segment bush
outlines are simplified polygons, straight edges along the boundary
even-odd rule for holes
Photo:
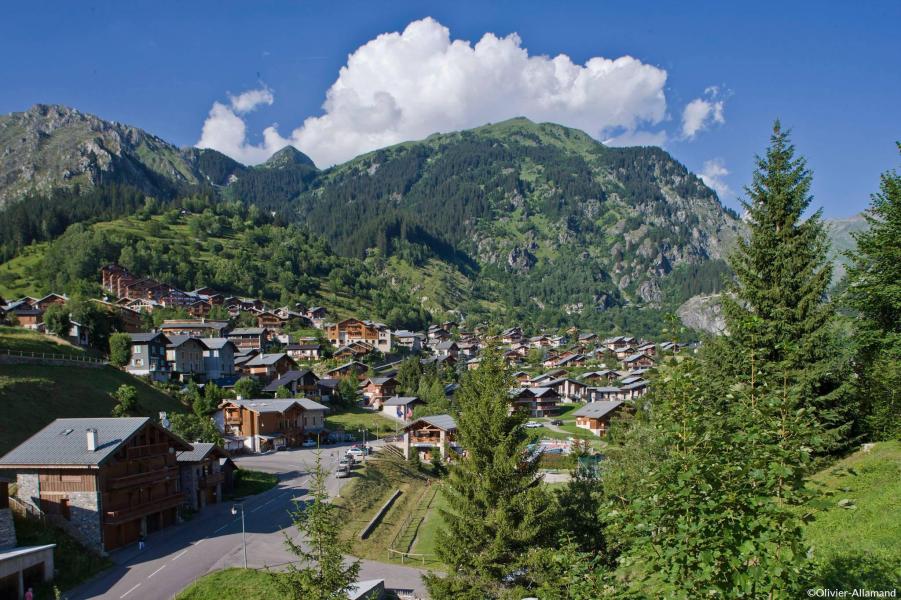
[[[110,358],[110,363],[118,367],[123,367],[129,363],[131,352],[131,339],[129,335],[125,333],[115,333],[110,338],[109,346]]]

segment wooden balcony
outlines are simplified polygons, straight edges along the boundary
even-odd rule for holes
[[[153,499],[143,503],[114,510],[109,510],[104,512],[104,523],[112,525],[119,524],[125,522],[150,514],[163,510],[179,506],[184,502],[184,496],[181,492],[177,492],[163,497]]]
[[[128,487],[143,485],[150,485],[170,479],[177,479],[179,475],[178,467],[172,466],[141,473],[131,474],[115,477],[108,478],[107,488],[111,490],[116,490]]]
[[[128,459],[134,459],[157,455],[164,455],[168,453],[169,447],[169,443],[160,443],[156,444],[150,444],[141,446],[127,447],[126,451]]]
[[[224,480],[224,473],[218,472],[201,477],[199,482],[199,486],[204,488],[209,487],[213,487],[223,482]]]

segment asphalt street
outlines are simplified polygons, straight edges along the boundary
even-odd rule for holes
[[[231,514],[232,503],[226,502],[207,507],[188,521],[148,536],[145,550],[139,551],[135,545],[114,552],[110,557],[117,565],[65,595],[72,600],[92,598],[140,600],[161,600],[171,598],[193,581],[211,571],[229,567],[244,566],[240,510],[236,517]],[[315,450],[297,449],[267,455],[239,457],[236,461],[240,467],[279,474],[279,485],[265,493],[247,498],[244,503],[247,563],[250,568],[275,567],[289,563],[294,557],[285,550],[284,535],[297,536],[297,531],[292,527],[289,512],[295,500],[308,499],[310,471],[315,459]],[[387,587],[414,590],[424,597],[425,591],[419,569],[370,561],[363,561],[359,579],[385,579]],[[333,474],[339,458],[348,446],[335,446],[322,449],[323,465],[329,473],[328,487],[330,495],[336,495],[343,480],[336,479]]]

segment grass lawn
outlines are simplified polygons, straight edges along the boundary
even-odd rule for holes
[[[243,600],[251,598],[278,598],[283,596],[276,583],[273,576],[269,572],[252,569],[230,568],[210,573],[196,580],[177,595],[175,600]]]
[[[816,582],[820,587],[835,589],[886,589],[901,584],[901,441],[877,443],[869,453],[859,451],[813,476],[810,481],[811,487],[821,493],[804,507],[815,519],[804,528],[807,542],[812,546],[817,567]],[[844,500],[850,500],[854,508],[844,508],[838,504]]]
[[[362,558],[388,561],[388,549],[397,538],[404,534],[408,515],[418,507],[419,501],[426,489],[426,475],[419,472],[409,463],[400,458],[387,456],[383,458],[368,459],[365,467],[354,469],[354,475],[342,489],[335,503],[345,510],[345,522],[341,537],[351,541],[354,554]],[[366,540],[359,540],[359,534],[397,488],[402,492]]]
[[[374,411],[357,407],[352,408],[336,408],[336,413],[327,415],[325,423],[326,428],[331,431],[342,430],[360,435],[359,430],[364,427],[368,432],[367,437],[371,439],[394,433],[400,427],[400,423],[386,417]]]
[[[433,558],[426,560],[426,566],[434,566],[440,563],[436,555],[436,543],[437,531],[443,525],[443,520],[439,511],[448,508],[446,500],[442,493],[439,491],[432,501],[430,508],[424,520],[420,526],[418,532],[412,551],[413,553],[418,554],[430,555]]]
[[[112,367],[104,367],[95,369],[71,367],[35,365],[0,365],[0,402],[4,409],[4,417],[0,422],[0,455],[7,452],[58,417],[108,417],[116,403],[110,396],[121,384],[133,385],[137,390],[140,414],[157,418],[160,411],[177,412],[187,410],[179,401],[163,393],[141,380]]]
[[[48,336],[36,331],[18,327],[0,326],[0,350],[8,350],[40,353],[72,355],[78,357],[83,357],[87,354],[84,350],[65,341],[54,337]]]
[[[278,481],[277,475],[243,468],[235,471],[235,485],[231,492],[226,494],[226,500],[241,498],[262,493],[277,485]]]
[[[36,521],[16,517],[15,522],[18,546],[29,546],[51,544],[58,544],[54,551],[54,563],[56,574],[55,580],[35,588],[35,598],[43,600],[55,598],[54,587],[63,592],[72,588],[112,565],[111,561],[85,548],[63,531],[55,527],[42,525]]]

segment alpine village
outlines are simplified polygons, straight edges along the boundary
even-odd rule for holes
[[[179,148],[146,131],[59,105],[38,104],[0,117],[0,396],[0,595],[4,598],[400,598],[404,599],[797,598],[812,590],[874,590],[894,598],[901,576],[901,175],[889,170],[850,234],[821,217],[810,188],[814,177],[786,122],[773,121],[743,196],[743,215],[727,208],[704,181],[659,147],[607,145],[579,130],[520,117],[389,146],[322,169],[291,144],[251,167],[212,149]]]

